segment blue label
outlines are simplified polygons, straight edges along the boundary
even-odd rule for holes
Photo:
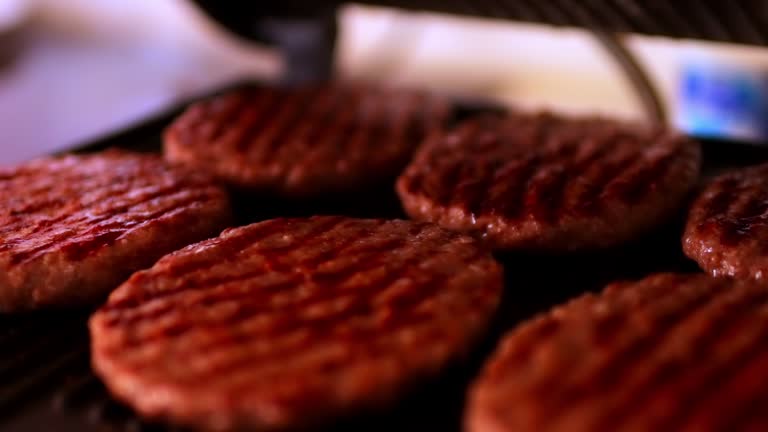
[[[677,115],[677,124],[686,132],[693,135],[717,137],[731,139],[754,140],[765,141],[768,137],[768,75],[747,70],[725,67],[714,64],[694,64],[683,67],[679,90],[679,103]]]

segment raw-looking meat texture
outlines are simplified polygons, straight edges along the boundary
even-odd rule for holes
[[[112,393],[146,416],[211,430],[278,430],[315,425],[370,409],[386,406],[423,379],[430,378],[467,353],[484,332],[500,300],[503,270],[475,239],[423,223],[325,216],[299,219],[276,219],[226,231],[218,238],[205,241],[164,257],[153,268],[136,274],[112,294],[108,302],[90,320],[93,365]]]
[[[726,276],[762,280],[768,276],[768,163],[728,173],[717,178],[707,185],[692,206],[683,238],[683,249],[688,256],[697,261],[702,268],[715,276]]]
[[[486,116],[470,120],[445,134],[432,136],[418,152],[397,183],[397,190],[406,212],[414,219],[435,222],[449,229],[477,233],[496,249],[517,249],[556,252],[610,247],[626,242],[662,223],[681,207],[687,194],[697,181],[700,168],[700,149],[697,143],[668,130],[598,118],[567,118],[544,114],[537,115],[513,113],[507,116]]]
[[[222,180],[239,188],[290,197],[315,197],[331,193],[364,190],[365,186],[394,180],[410,159],[414,150],[429,133],[441,129],[450,112],[449,105],[440,98],[410,91],[357,86],[326,85],[288,89],[257,87],[242,89],[193,105],[165,131],[165,158],[173,162],[188,165],[212,173]]]
[[[751,281],[736,281],[703,275],[657,274],[640,281],[611,284],[602,294],[587,294],[524,324],[505,337],[469,392],[465,423],[467,432],[691,431],[768,431],[768,388],[765,384],[768,379],[768,288]]]
[[[217,235],[225,227],[230,215],[228,196],[223,189],[215,185],[209,177],[169,166],[159,157],[115,151],[99,154],[40,159],[13,167],[0,168],[0,311],[7,312],[44,308],[91,304],[102,299],[135,271],[148,267],[165,254],[197,241]]]

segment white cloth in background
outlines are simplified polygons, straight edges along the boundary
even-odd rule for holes
[[[130,125],[152,114],[191,97],[245,78],[273,79],[280,74],[281,61],[274,52],[239,40],[222,32],[201,13],[183,0],[36,0],[23,27],[18,56],[10,65],[0,69],[0,164],[13,163],[69,147]]]

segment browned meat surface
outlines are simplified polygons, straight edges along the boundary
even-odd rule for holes
[[[683,249],[687,255],[698,262],[702,268],[715,276],[729,276],[741,278],[752,278],[760,280],[768,276],[768,165],[760,165],[725,174],[715,179],[704,189],[691,208],[683,240]]]
[[[112,151],[101,154],[41,159],[13,167],[0,169],[0,311],[17,311],[52,306],[67,306],[93,303],[100,300],[137,270],[148,267],[165,254],[189,244],[215,235],[224,228],[229,217],[229,203],[225,192],[205,176],[170,167],[158,157]]]
[[[511,114],[507,117],[484,117],[471,120],[449,132],[430,138],[398,181],[397,190],[406,211],[414,219],[435,222],[449,229],[476,233],[484,238],[495,248],[561,251],[588,249],[612,246],[625,242],[661,223],[681,206],[686,195],[698,179],[700,164],[700,150],[698,144],[666,130],[596,118],[567,118],[548,115]]]
[[[644,431],[768,431],[767,390],[768,370],[768,288],[749,281],[735,281],[699,275],[659,274],[637,282],[612,284],[601,294],[587,294],[525,324],[507,335],[470,390],[466,418],[467,432]]]
[[[219,178],[237,187],[292,197],[317,196],[334,192],[357,191],[368,185],[395,179],[425,136],[431,131],[441,127],[449,112],[448,105],[441,100],[418,93],[362,87],[348,87],[330,85],[295,89],[253,88],[239,90],[192,106],[165,131],[165,157],[172,162],[185,164],[214,174]]]
[[[473,239],[432,225],[401,221],[369,220],[327,216],[304,219],[276,219],[226,231],[218,238],[196,244],[162,258],[153,268],[137,273],[118,289],[90,321],[93,365],[112,393],[144,415],[211,430],[259,429],[270,430],[313,425],[391,402],[416,383],[441,371],[447,364],[466,353],[485,330],[501,296],[502,268]]]

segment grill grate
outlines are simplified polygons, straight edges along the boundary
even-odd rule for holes
[[[666,119],[660,100],[644,71],[615,33],[637,33],[680,38],[701,39],[763,46],[768,40],[768,3],[760,0],[736,0],[729,2],[717,0],[702,0],[695,2],[671,2],[667,0],[406,0],[359,0],[360,3],[396,7],[417,11],[426,10],[564,26],[585,28],[591,31],[624,72],[644,107],[648,120],[664,123]],[[255,36],[254,29],[259,18],[267,16],[300,16],[327,19],[333,9],[346,2],[335,0],[285,0],[276,4],[265,5],[252,2],[237,4],[225,4],[208,0],[196,0],[210,15],[232,30],[247,36]],[[318,46],[318,50],[326,50],[326,64],[332,64],[333,50]],[[325,79],[327,74],[316,77],[302,75],[298,80]],[[303,64],[291,65],[288,70],[304,70]],[[328,34],[326,38],[332,41],[336,35]],[[286,77],[290,83],[298,79]]]
[[[18,432],[53,430],[60,432],[132,432],[178,431],[182,429],[144,422],[109,396],[103,385],[93,374],[89,365],[89,344],[86,323],[88,311],[46,312],[18,316],[0,315],[0,430]],[[638,278],[653,271],[696,271],[695,265],[683,257],[679,249],[679,226],[673,226],[646,237],[640,244],[600,254],[547,258],[509,254],[498,257],[507,270],[510,298],[504,300],[499,322],[485,347],[478,350],[469,367],[447,374],[447,379],[425,389],[426,394],[404,402],[403,406],[385,414],[342,429],[346,431],[374,431],[397,430],[401,432],[431,430],[460,431],[465,384],[474,374],[500,332],[518,321],[586,290],[596,289],[613,280]],[[768,160],[766,149],[716,143],[705,147],[705,163],[708,173],[729,166],[752,164]],[[150,145],[157,152],[160,134],[170,115],[164,115],[133,130],[107,138],[88,147],[91,151],[113,146],[147,149]],[[371,202],[344,202],[355,207],[331,212],[353,216],[402,217],[396,198],[383,193],[371,195]],[[301,209],[290,207],[280,210],[280,214],[304,215],[338,209],[302,205]],[[460,107],[462,117],[488,111],[488,107]],[[241,209],[243,222],[252,219],[247,209]]]
[[[16,325],[4,323],[5,330],[0,336],[0,345],[4,354],[0,359],[0,382],[5,383],[0,388],[0,414],[11,412],[35,397],[38,390],[49,385],[51,381],[58,378],[73,365],[87,359],[88,349],[81,322],[69,320],[63,320],[60,325],[50,326],[47,321],[30,316],[23,319]],[[43,363],[40,359],[47,359]]]
[[[11,429],[25,431],[38,430],[37,423],[28,421],[30,413],[36,413],[32,418],[43,419],[45,424],[54,425],[59,417],[77,426],[61,429],[66,430],[108,430],[118,432],[134,432],[173,431],[177,429],[142,422],[129,410],[110,398],[104,387],[89,367],[89,345],[86,326],[86,314],[76,313],[50,317],[36,315],[22,316],[0,316],[0,346],[3,350],[0,359],[0,411],[0,430],[9,424]]]
[[[680,38],[689,38],[757,45],[764,45],[768,39],[768,16],[766,3],[758,0],[738,0],[727,2],[716,0],[703,0],[695,2],[671,2],[667,0],[587,0],[581,1],[559,0],[494,0],[472,1],[451,0],[442,2],[382,0],[376,1],[363,1],[364,3],[396,6],[411,9],[429,9],[445,12],[542,23],[560,26],[574,26],[609,32],[631,32]]]
[[[559,26],[577,26],[605,32],[630,32],[679,38],[701,39],[755,45],[765,45],[768,40],[768,2],[761,0],[702,0],[687,2],[676,2],[667,0],[421,0],[359,0],[358,3],[397,7],[412,10],[428,10],[440,12],[541,23]],[[215,18],[237,32],[248,33],[250,18],[269,16],[315,16],[326,13],[346,2],[338,0],[285,0],[281,2],[239,2],[228,5],[212,0],[195,0]]]

